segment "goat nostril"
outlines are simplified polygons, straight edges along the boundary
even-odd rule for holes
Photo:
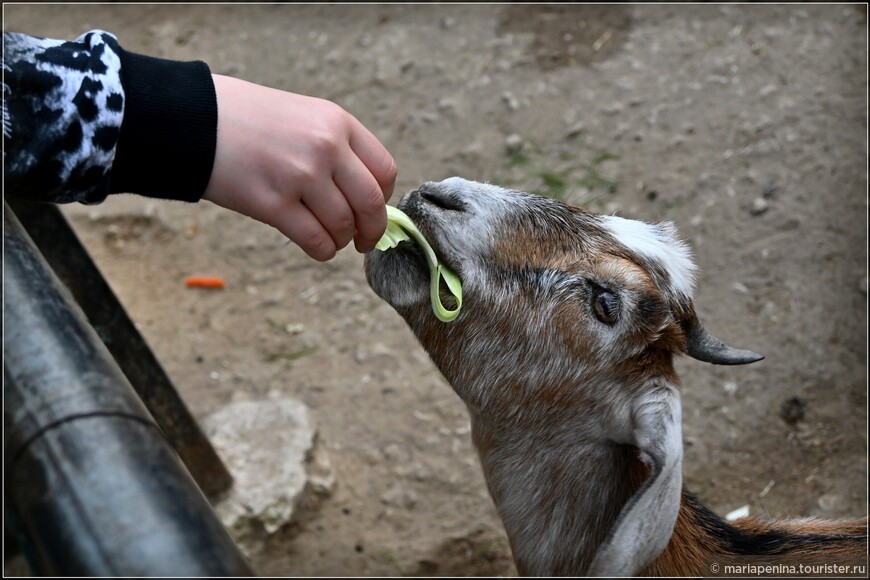
[[[434,189],[424,187],[419,189],[421,197],[430,203],[442,209],[453,211],[464,211],[466,207],[465,203],[460,200],[456,195],[439,191]]]

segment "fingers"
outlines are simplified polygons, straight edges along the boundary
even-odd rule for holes
[[[348,142],[356,159],[339,166],[334,176],[335,182],[345,195],[354,212],[357,225],[357,233],[355,237],[355,247],[360,253],[369,250],[376,244],[386,229],[386,204],[393,192],[397,175],[397,163],[380,141],[363,125],[355,118],[350,116],[351,130]]]
[[[364,252],[373,248],[387,227],[386,203],[392,194],[397,173],[395,161],[380,141],[353,116],[343,111],[342,119],[349,127],[343,147],[331,152],[332,163],[331,182],[324,183],[325,179],[319,180],[319,188],[306,187],[302,189],[301,201],[331,238],[337,251],[344,248],[353,238],[357,251]],[[304,244],[300,244],[309,254],[313,255]]]
[[[354,237],[357,225],[356,211],[352,208],[347,195],[344,191],[340,191],[334,182],[327,177],[322,186],[307,190],[302,194],[301,202],[318,221],[331,238],[337,250],[345,247]]]
[[[350,147],[360,160],[368,169],[381,188],[385,203],[392,195],[397,175],[397,166],[394,159],[379,140],[355,118],[351,117],[352,128],[349,140]]]
[[[354,117],[335,103],[262,87],[241,81],[215,76],[215,86],[219,101],[218,140],[212,177],[203,198],[273,226],[291,239],[312,258],[322,261],[328,260],[353,240],[358,251],[366,251],[375,245],[386,229],[386,204],[393,192],[397,171],[394,159],[376,137]]]
[[[299,202],[264,221],[275,227],[292,240],[312,258],[319,261],[328,261],[334,257],[338,249],[334,240],[315,215],[303,203]]]
[[[357,251],[364,252],[373,248],[383,234],[387,226],[385,203],[389,196],[384,193],[382,187],[361,160],[351,153],[347,159],[336,167],[333,177],[334,182],[343,195],[352,212],[356,230],[354,238]]]

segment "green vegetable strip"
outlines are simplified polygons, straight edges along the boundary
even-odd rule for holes
[[[422,249],[428,266],[430,270],[430,296],[434,313],[438,319],[444,322],[450,322],[458,316],[462,303],[462,296],[461,281],[457,275],[444,264],[440,263],[431,246],[420,231],[405,213],[392,206],[387,206],[388,226],[380,241],[376,245],[377,250],[386,251],[397,246],[399,242],[413,240]],[[443,306],[440,296],[440,283],[443,279],[449,292],[455,297],[457,307],[453,310],[449,310]]]

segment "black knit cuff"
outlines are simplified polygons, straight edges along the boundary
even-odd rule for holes
[[[214,85],[208,65],[202,61],[180,62],[150,57],[120,50],[121,78],[125,93],[124,115],[114,162],[112,168],[110,189],[112,193],[134,193],[151,197],[196,202],[201,198],[209,182],[215,157],[217,133],[217,103]]]

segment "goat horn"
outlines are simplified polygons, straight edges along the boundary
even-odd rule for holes
[[[699,361],[723,365],[739,365],[752,363],[762,360],[764,356],[755,352],[731,347],[707,332],[697,320],[691,326],[687,334],[687,354]]]

